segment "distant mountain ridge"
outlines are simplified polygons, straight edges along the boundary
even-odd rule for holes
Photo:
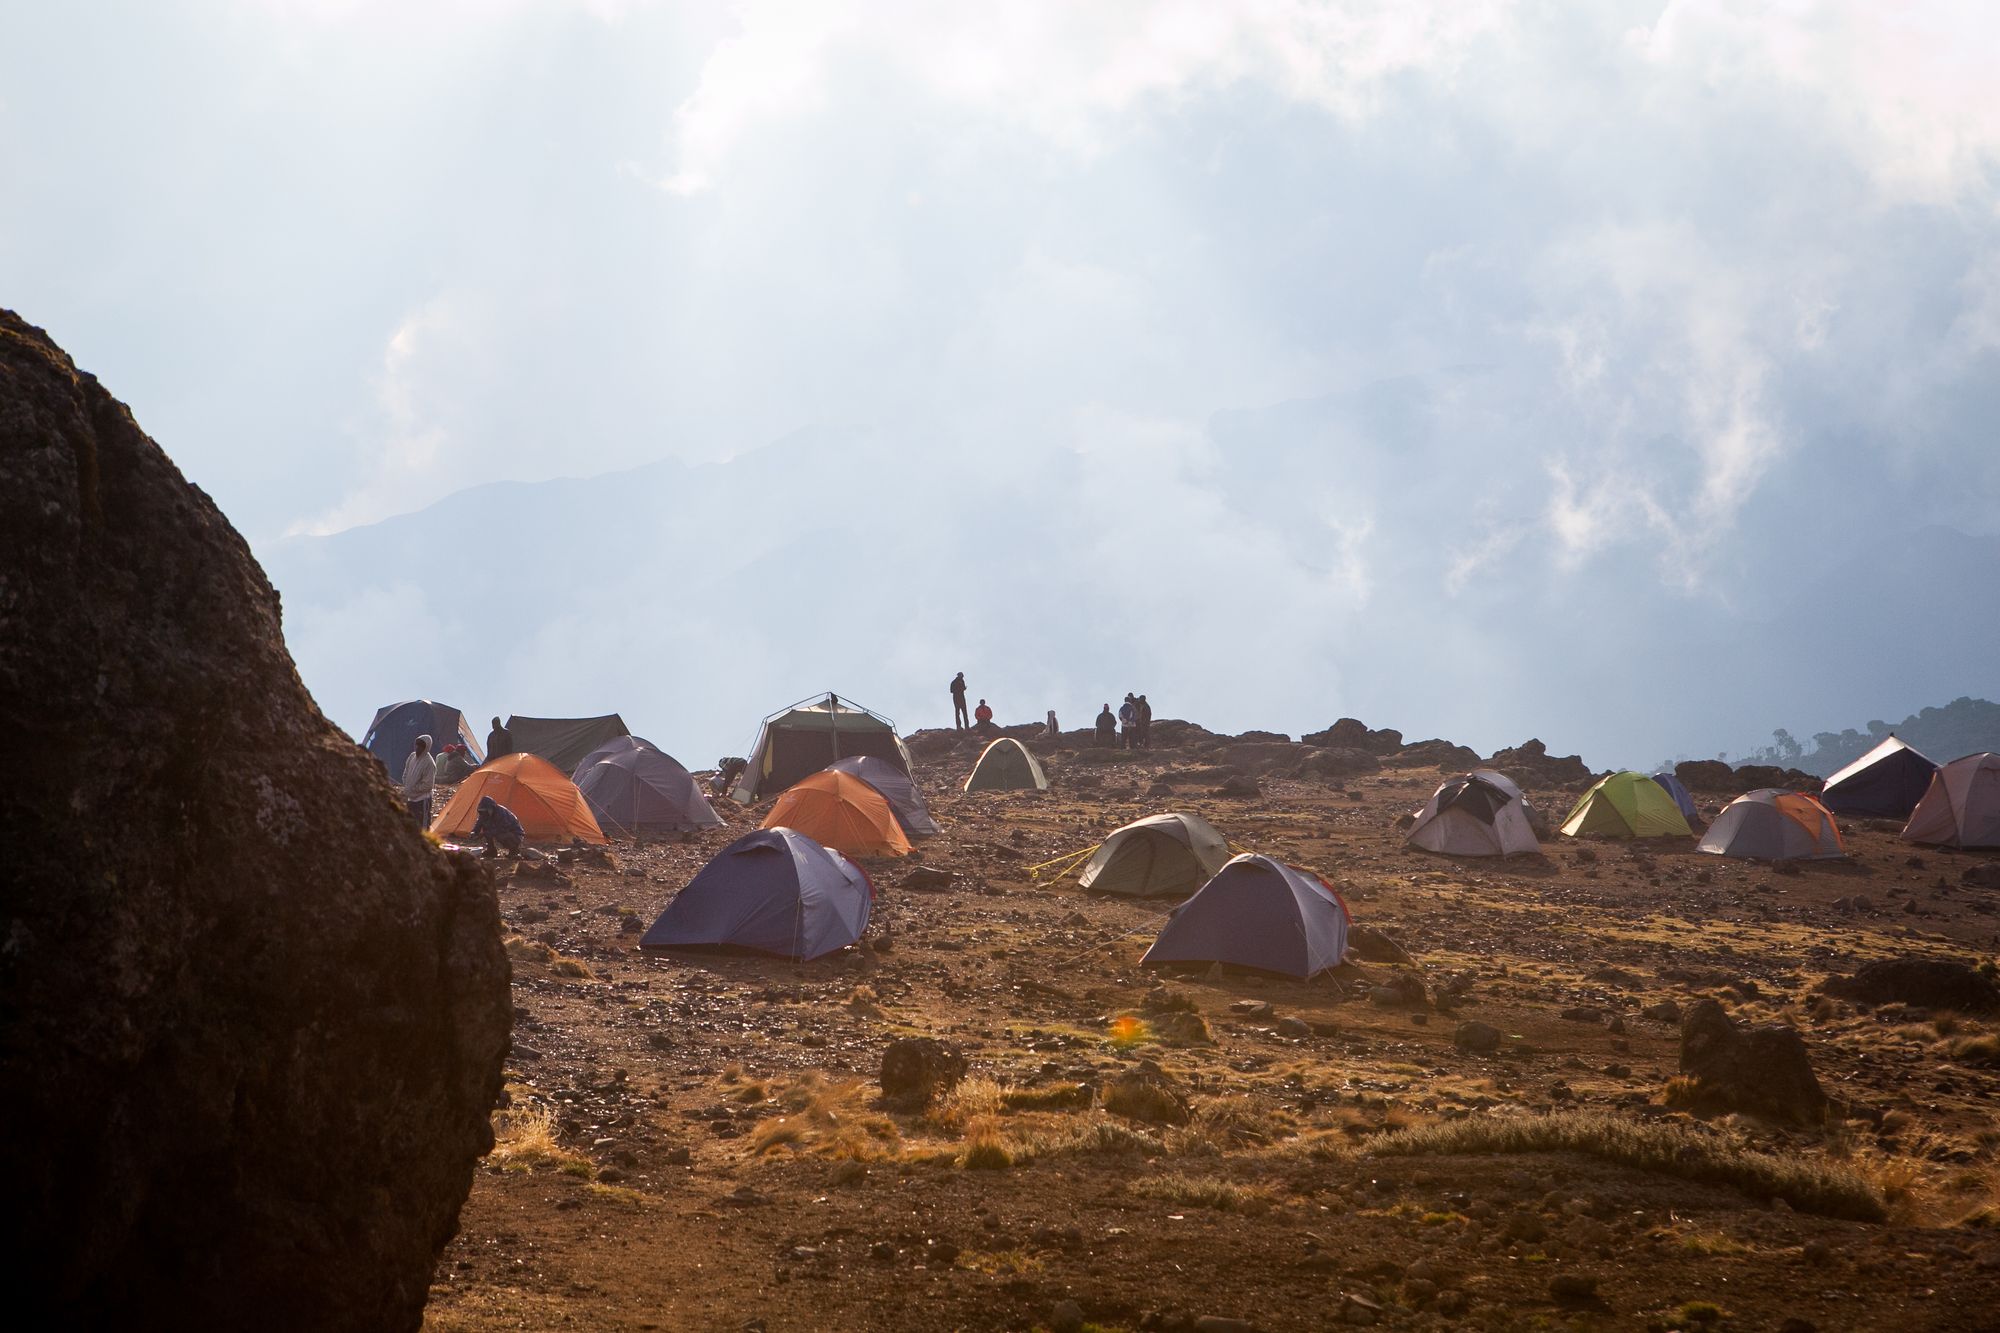
[[[1895,724],[1880,720],[1869,720],[1865,729],[1815,733],[1809,751],[1782,728],[1774,733],[1774,743],[1747,754],[1742,762],[1789,765],[1825,777],[1858,758],[1892,734],[1939,763],[1981,751],[2000,751],[2000,704],[1979,698],[1961,697],[1948,704],[1925,708]]]

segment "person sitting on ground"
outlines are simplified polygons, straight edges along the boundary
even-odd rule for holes
[[[974,711],[974,729],[982,735],[991,735],[996,729],[993,722],[994,712],[983,697]]]
[[[1116,746],[1117,719],[1107,701],[1096,719],[1096,741],[1098,746],[1108,748]]]
[[[478,803],[476,820],[470,834],[476,838],[484,838],[486,855],[494,858],[502,848],[517,859],[521,856],[525,830],[516,816],[506,807],[489,796],[482,796]]]
[[[510,731],[503,725],[500,717],[496,716],[492,719],[492,727],[487,738],[486,758],[489,762],[513,753],[514,749]]]
[[[437,764],[431,753],[432,736],[420,735],[415,740],[412,752],[406,762],[400,786],[400,794],[411,816],[422,828],[428,828],[431,818],[432,795],[436,779]]]
[[[1118,712],[1123,748],[1129,750],[1137,748],[1137,734],[1140,714],[1133,694],[1128,692]]]

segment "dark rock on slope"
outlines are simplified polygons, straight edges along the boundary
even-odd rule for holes
[[[52,1310],[61,1326],[417,1328],[438,1251],[454,1232],[477,1158],[486,1150],[509,1032],[508,970],[491,882],[478,864],[437,852],[400,809],[378,766],[323,718],[299,681],[281,638],[277,599],[240,536],[99,384],[12,312],[0,311],[0,755],[13,779],[0,794],[0,869],[7,909],[0,961],[0,1063],[8,1121],[0,1146],[0,1189],[13,1234],[14,1305]]]
[[[1824,1115],[1829,1104],[1811,1065],[1803,1036],[1787,1024],[1742,1027],[1712,998],[1699,999],[1683,1016],[1679,1062],[1682,1072],[1695,1080],[1698,1100],[1709,1105],[1753,1112],[1788,1121],[1811,1123]]]
[[[1828,979],[1823,988],[1828,995],[1869,1004],[1901,1003],[1955,1011],[1989,1013],[2000,1009],[2000,984],[1991,976],[1963,962],[1945,959],[1899,958],[1866,962],[1852,977]]]

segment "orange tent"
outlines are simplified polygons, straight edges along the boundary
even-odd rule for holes
[[[468,836],[475,824],[480,797],[489,796],[512,812],[520,822],[528,841],[568,841],[574,838],[599,845],[608,842],[578,788],[546,759],[521,751],[491,761],[474,771],[458,788],[450,804],[433,820],[432,831],[442,836]]]
[[[848,856],[904,856],[913,850],[885,797],[864,781],[844,772],[821,770],[790,786],[777,800],[761,826],[765,828],[788,827]]]

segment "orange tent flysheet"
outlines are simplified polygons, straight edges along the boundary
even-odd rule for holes
[[[458,788],[452,800],[433,822],[432,831],[442,836],[467,836],[475,825],[480,797],[489,796],[512,812],[520,822],[528,841],[568,841],[572,838],[599,845],[608,841],[591,813],[579,789],[546,759],[521,751],[487,763],[470,775]]]
[[[886,799],[869,784],[847,773],[822,770],[807,777],[787,789],[774,804],[761,826],[766,829],[783,826],[804,834],[848,856],[905,856],[913,850]]]

